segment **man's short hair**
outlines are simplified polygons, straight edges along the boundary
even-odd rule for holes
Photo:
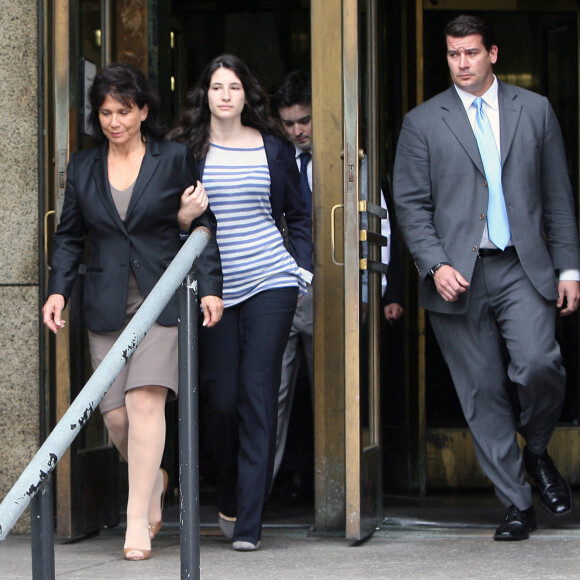
[[[311,105],[312,100],[311,93],[311,86],[310,73],[303,70],[298,70],[288,74],[274,96],[274,103],[277,109],[285,107],[290,107],[294,105]]]
[[[448,22],[444,30],[445,40],[448,36],[456,38],[462,38],[470,35],[477,34],[481,35],[483,44],[488,52],[495,44],[495,35],[492,26],[484,19],[476,15],[461,15]]]

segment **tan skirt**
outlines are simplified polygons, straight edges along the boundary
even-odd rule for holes
[[[129,389],[153,385],[164,387],[168,389],[168,401],[174,400],[177,396],[178,388],[178,326],[167,327],[154,323],[103,398],[99,406],[101,414],[125,405],[125,394]],[[112,332],[98,332],[88,331],[91,358],[93,369],[98,367],[127,325],[135,311],[138,307],[135,302],[135,294],[136,282],[131,275],[129,294],[130,298],[127,317],[124,325],[120,330]],[[142,299],[136,302],[141,303]]]

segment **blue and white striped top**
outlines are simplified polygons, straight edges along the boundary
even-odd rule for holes
[[[237,304],[260,292],[276,288],[294,286],[306,293],[306,284],[294,259],[284,247],[282,236],[273,219],[270,201],[270,175],[264,146],[253,148],[231,148],[210,144],[204,168],[203,183],[218,224],[217,231],[217,242],[220,250],[223,274],[223,301],[226,308]]]

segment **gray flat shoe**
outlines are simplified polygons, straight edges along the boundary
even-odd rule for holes
[[[234,541],[233,544],[233,549],[237,551],[242,551],[247,552],[256,550],[261,546],[259,541],[255,544],[245,541]]]
[[[232,539],[236,522],[235,518],[232,520],[228,519],[220,513],[218,515],[218,521],[219,527],[225,537],[230,540]]]

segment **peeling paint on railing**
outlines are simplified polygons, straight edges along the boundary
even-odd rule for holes
[[[127,326],[104,359],[26,468],[0,505],[0,541],[4,540],[41,486],[87,421],[111,385],[152,325],[157,319],[182,282],[189,273],[196,258],[202,252],[210,238],[210,232],[203,226],[194,231]]]

